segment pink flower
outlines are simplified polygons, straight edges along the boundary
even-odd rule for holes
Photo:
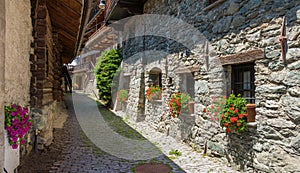
[[[20,145],[23,145],[25,142],[26,141],[22,139],[20,142]]]
[[[20,113],[21,116],[23,117],[28,113],[24,110],[22,110]]]
[[[11,131],[12,130],[12,126],[8,126],[10,127],[6,127],[7,132],[8,131]]]
[[[23,110],[21,106],[18,106],[17,108],[17,112],[21,112]]]
[[[14,143],[13,145],[12,143],[12,149],[17,149],[18,147],[18,145]]]
[[[12,137],[11,139],[13,143],[14,141],[14,143],[18,141],[18,138],[17,137]]]
[[[18,124],[19,124],[20,120],[19,122],[19,119],[13,119],[12,121],[12,125],[14,125],[14,126]]]
[[[214,96],[213,99],[214,102],[216,100],[216,96]]]
[[[11,114],[12,116],[16,116],[18,114],[16,112],[12,112]]]
[[[29,122],[27,123],[28,127],[31,127],[33,125],[31,124],[33,123]]]

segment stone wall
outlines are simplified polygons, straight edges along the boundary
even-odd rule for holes
[[[151,63],[147,59],[158,62],[164,59],[168,59],[167,68],[161,67],[162,73],[165,74],[165,79],[162,83],[164,89],[161,118],[161,123],[153,125],[163,132],[187,142],[197,149],[202,149],[207,144],[210,153],[227,158],[228,162],[233,163],[240,169],[247,171],[253,170],[267,172],[295,172],[299,171],[296,161],[300,159],[299,143],[300,129],[299,121],[300,113],[300,70],[299,66],[300,58],[300,6],[300,1],[294,0],[287,3],[276,0],[250,0],[246,1],[234,0],[220,1],[209,6],[206,1],[187,0],[181,1],[170,0],[166,1],[147,0],[143,9],[145,13],[168,15],[180,19],[193,26],[206,37],[188,50],[170,42],[170,39],[157,38],[158,33],[169,33],[164,27],[152,27],[146,29],[154,29],[153,36],[140,37],[141,34],[147,35],[147,31],[139,25],[129,29],[123,43],[124,57],[130,57],[136,53],[154,50],[174,49],[166,54],[161,54],[158,59],[152,58],[150,54],[138,56],[143,71],[146,75],[145,83],[147,87],[147,68]],[[217,122],[211,120],[202,110],[211,103],[213,96],[222,96],[230,93],[231,71],[231,66],[246,62],[255,62],[255,101],[257,108],[256,125],[249,127],[248,131],[242,134],[226,134]],[[177,92],[176,87],[180,85],[178,71],[186,71],[193,75],[195,80],[195,115],[183,116],[179,118],[172,118],[168,116],[167,101],[171,93]],[[286,57],[286,65],[281,61],[281,51],[279,39],[282,20],[282,16],[286,16],[287,26],[288,51]],[[142,99],[136,95],[141,91],[134,88],[142,86],[138,83],[140,71],[133,69],[131,79],[130,99],[128,105],[138,105],[137,100]],[[195,38],[184,28],[179,29],[176,23],[163,20],[162,26],[171,26],[172,34],[192,40]],[[184,122],[189,122],[190,132],[183,132]],[[230,59],[225,62],[220,59],[228,55],[232,55]],[[239,61],[229,63],[233,57]],[[151,111],[146,110],[145,114],[151,116]],[[260,51],[262,55],[253,53]],[[135,38],[130,40],[128,35]],[[156,119],[151,122],[157,123]],[[190,133],[187,137],[186,133]]]

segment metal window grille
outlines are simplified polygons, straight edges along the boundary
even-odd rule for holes
[[[249,103],[255,103],[255,87],[254,80],[255,82],[254,69],[254,65],[252,62],[251,64],[239,65],[232,66],[232,78],[231,87],[232,93],[236,95],[241,94],[242,97],[246,99]]]

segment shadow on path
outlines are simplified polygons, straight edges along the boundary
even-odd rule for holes
[[[65,97],[66,106],[68,107],[69,116],[62,129],[54,129],[54,141],[48,148],[38,153],[32,153],[28,156],[23,158],[18,173],[34,173],[55,172],[64,173],[68,172],[77,173],[98,173],[111,172],[115,173],[124,172],[133,172],[136,166],[146,163],[163,163],[170,166],[173,172],[184,172],[181,168],[168,158],[153,145],[133,129],[123,122],[117,117],[107,117],[107,115],[114,116],[110,111],[101,106],[99,108],[104,118],[99,114],[97,103],[93,100],[88,98],[87,96],[74,93]],[[92,119],[97,116],[93,115],[94,109],[94,105],[90,105],[95,103],[97,110],[99,119]],[[155,153],[156,157],[152,157],[146,158],[149,155],[148,150],[153,152],[151,156]],[[85,125],[89,124],[89,127],[82,126],[82,120],[88,120]],[[135,153],[131,158],[133,159],[123,158],[129,154]],[[114,153],[107,152],[107,149],[113,149]],[[138,143],[132,146],[132,140]],[[108,127],[112,127],[109,132],[106,131]],[[118,143],[120,139],[124,139],[122,143]],[[132,151],[125,151],[128,149],[136,149]],[[143,156],[145,159],[135,159]],[[104,147],[98,144],[109,145]],[[92,134],[94,139],[88,137]],[[150,150],[144,147],[147,146],[152,150]],[[116,139],[116,135],[121,137]],[[105,140],[100,142],[96,140]],[[105,139],[110,138],[107,142]],[[121,152],[120,157],[117,155]],[[118,125],[117,129],[114,125]]]

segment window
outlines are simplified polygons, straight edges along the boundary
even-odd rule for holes
[[[250,103],[254,103],[255,101],[255,90],[254,79],[255,81],[254,74],[254,63],[249,64],[241,65],[236,65],[232,66],[232,75],[231,88],[231,92],[236,95],[241,94],[242,97],[246,98],[246,100]]]
[[[154,68],[150,71],[149,76],[150,84],[154,86],[158,86],[162,87],[162,73],[160,69],[158,68]]]
[[[193,98],[194,98],[195,92],[195,86],[194,88],[195,82],[193,74],[189,73],[183,73],[181,74],[180,75],[180,88],[181,92],[187,93],[188,94]]]
[[[130,87],[130,76],[123,76],[123,87],[122,88],[129,91]]]

